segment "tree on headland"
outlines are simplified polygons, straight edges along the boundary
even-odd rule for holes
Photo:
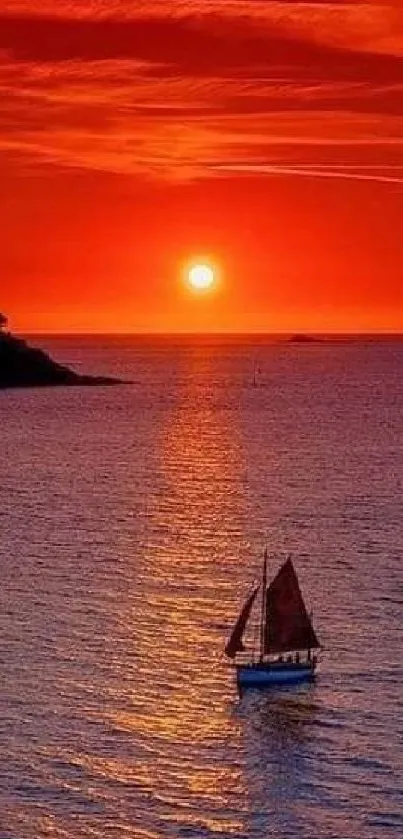
[[[0,312],[0,332],[6,327],[8,323],[8,319],[5,315]]]

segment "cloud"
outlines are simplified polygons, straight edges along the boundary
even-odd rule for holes
[[[391,82],[401,80],[403,73],[403,57],[363,51],[321,43],[314,39],[297,35],[296,31],[287,31],[284,26],[252,17],[231,19],[216,14],[175,18],[160,16],[131,18],[127,20],[109,19],[82,19],[8,15],[0,15],[0,47],[17,61],[58,62],[77,60],[88,62],[116,59],[130,59],[149,62],[157,67],[157,75],[224,76],[229,72],[239,77],[255,73],[266,78],[277,74],[283,78]]]
[[[398,28],[393,32],[394,48],[388,53],[390,14],[399,16],[399,10],[389,4],[380,17],[380,3],[297,2],[253,2],[214,0],[207,5],[198,1],[153,4],[118,2],[41,3],[49,14],[0,13],[0,116],[1,122],[0,153],[41,161],[47,166],[69,167],[177,178],[211,175],[211,165],[262,165],[275,154],[280,165],[294,165],[302,148],[305,161],[337,162],[357,162],[355,148],[368,149],[373,162],[400,162],[400,150],[403,145],[403,56],[399,55]],[[29,10],[31,3],[15,3],[8,8]]]
[[[360,181],[369,181],[386,184],[403,185],[403,166],[395,167],[387,167],[387,171],[383,172],[381,167],[366,167],[352,166],[343,168],[333,169],[329,167],[313,167],[308,165],[290,166],[265,163],[253,164],[246,163],[244,164],[225,164],[212,167],[214,171],[236,173],[250,175],[285,176],[319,179],[336,179]],[[396,174],[390,174],[391,169]]]

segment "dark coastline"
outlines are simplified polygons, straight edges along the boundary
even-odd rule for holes
[[[101,376],[92,376],[79,374],[69,368],[54,361],[47,353],[40,349],[31,347],[26,341],[15,337],[6,332],[0,332],[0,390],[5,389],[39,387],[55,387],[59,386],[76,387],[109,386],[128,383],[117,378]]]

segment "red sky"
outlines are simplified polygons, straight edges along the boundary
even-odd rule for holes
[[[0,0],[0,156],[1,178],[0,227],[0,309],[10,314],[11,326],[22,331],[186,331],[403,330],[403,6],[400,0],[378,2],[277,0],[152,0]],[[202,253],[220,265],[221,283],[216,293],[202,297],[185,292],[181,278],[181,264]]]

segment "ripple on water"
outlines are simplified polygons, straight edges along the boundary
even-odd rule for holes
[[[0,401],[2,437],[0,634],[2,679],[0,698],[0,833],[3,839],[173,839],[177,837],[273,839],[398,839],[402,833],[401,712],[401,506],[398,488],[403,477],[400,432],[403,398],[401,344],[288,346],[112,344],[59,345],[69,360],[106,373],[121,370],[137,384],[112,394],[111,390],[4,393]],[[325,649],[317,683],[296,689],[236,695],[233,674],[221,657],[224,640],[241,601],[258,574],[263,545],[268,544],[272,573],[287,552],[292,552]],[[250,388],[250,374],[258,351],[267,386]]]

